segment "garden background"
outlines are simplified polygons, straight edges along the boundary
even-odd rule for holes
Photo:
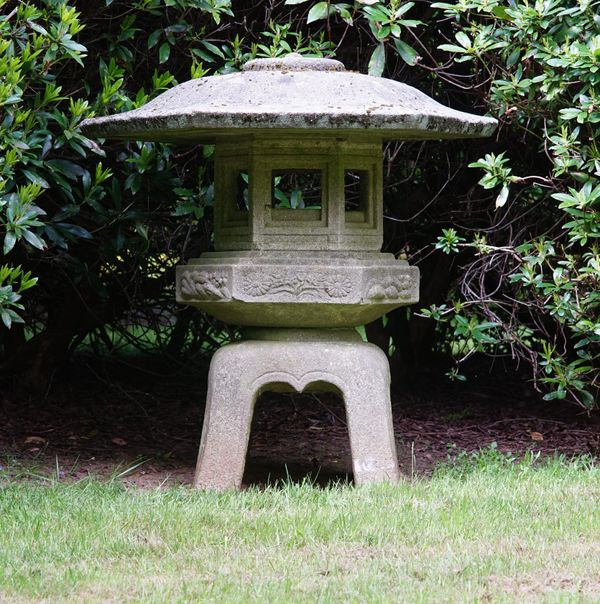
[[[600,416],[597,409],[600,386],[600,21],[598,0],[466,0],[443,2],[272,0],[254,3],[225,0],[0,1],[0,600],[8,602],[176,601],[397,602],[534,601],[595,602],[600,591]],[[388,353],[392,371],[392,400],[402,482],[353,489],[344,408],[337,396],[264,394],[257,403],[243,492],[218,494],[190,490],[199,441],[208,363],[219,346],[240,337],[236,329],[174,302],[174,267],[212,248],[213,147],[89,140],[79,130],[83,119],[133,109],[182,81],[238,71],[249,59],[293,53],[338,58],[349,69],[406,82],[451,108],[497,117],[500,125],[491,140],[397,142],[384,145],[384,249],[420,266],[421,302],[364,327],[362,335]]]

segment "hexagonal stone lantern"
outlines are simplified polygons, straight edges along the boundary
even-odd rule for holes
[[[383,227],[382,178],[382,140],[462,138],[487,136],[494,131],[497,121],[449,109],[403,83],[347,71],[339,61],[291,55],[280,59],[259,59],[248,62],[240,73],[203,78],[180,84],[137,110],[85,121],[81,127],[88,136],[155,141],[215,144],[215,250],[177,269],[177,301],[203,310],[224,321],[246,327],[242,341],[224,346],[214,355],[210,368],[206,409],[195,482],[196,486],[219,489],[241,486],[254,404],[262,391],[336,391],[345,401],[355,483],[399,479],[391,413],[388,359],[380,349],[361,340],[355,329],[399,306],[418,302],[419,269],[381,252]]]

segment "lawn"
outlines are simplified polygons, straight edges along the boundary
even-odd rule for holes
[[[518,464],[493,450],[439,468],[433,475],[394,485],[355,488],[344,484],[324,488],[290,482],[263,489],[253,488],[240,493],[197,492],[185,487],[145,490],[123,487],[118,479],[103,481],[88,479],[69,483],[23,476],[14,480],[0,474],[0,602],[129,602],[473,602],[498,601],[599,602],[600,594],[600,470],[590,458],[574,460],[556,459],[541,463],[530,456]]]

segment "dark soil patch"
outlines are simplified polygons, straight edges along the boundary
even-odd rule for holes
[[[0,399],[0,463],[16,477],[36,473],[74,480],[89,475],[112,477],[140,464],[123,477],[124,482],[144,487],[192,482],[200,436],[205,388],[205,367],[193,374],[166,376],[150,371],[117,371],[109,366],[103,375],[82,363],[71,367],[70,381],[41,401],[4,394]],[[600,454],[600,416],[588,416],[576,406],[543,402],[527,384],[503,375],[500,381],[476,380],[463,385],[424,375],[419,391],[393,394],[395,426],[401,469],[408,475],[425,474],[458,452],[486,448],[495,441],[499,450],[522,454],[531,449],[546,455]],[[342,401],[333,396],[265,394],[257,404],[245,479],[245,484],[261,484],[281,478],[309,479],[323,485],[332,480],[349,480],[351,476],[350,450]]]

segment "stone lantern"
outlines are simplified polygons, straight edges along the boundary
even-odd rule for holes
[[[214,355],[210,367],[206,410],[195,481],[196,486],[219,489],[239,487],[242,479],[254,405],[262,391],[336,391],[345,401],[355,483],[399,479],[391,412],[388,361],[381,349],[362,341],[355,329],[398,307],[418,302],[419,271],[406,262],[381,252],[383,228],[382,171],[382,140],[465,138],[489,136],[495,128],[496,120],[449,109],[403,83],[347,71],[337,60],[309,58],[294,54],[279,59],[259,59],[248,62],[240,73],[203,78],[180,84],[138,109],[116,115],[87,120],[81,127],[88,136],[167,142],[215,144],[215,205],[214,250],[177,268],[177,301],[197,307],[223,321],[244,327],[242,341],[226,345]]]

